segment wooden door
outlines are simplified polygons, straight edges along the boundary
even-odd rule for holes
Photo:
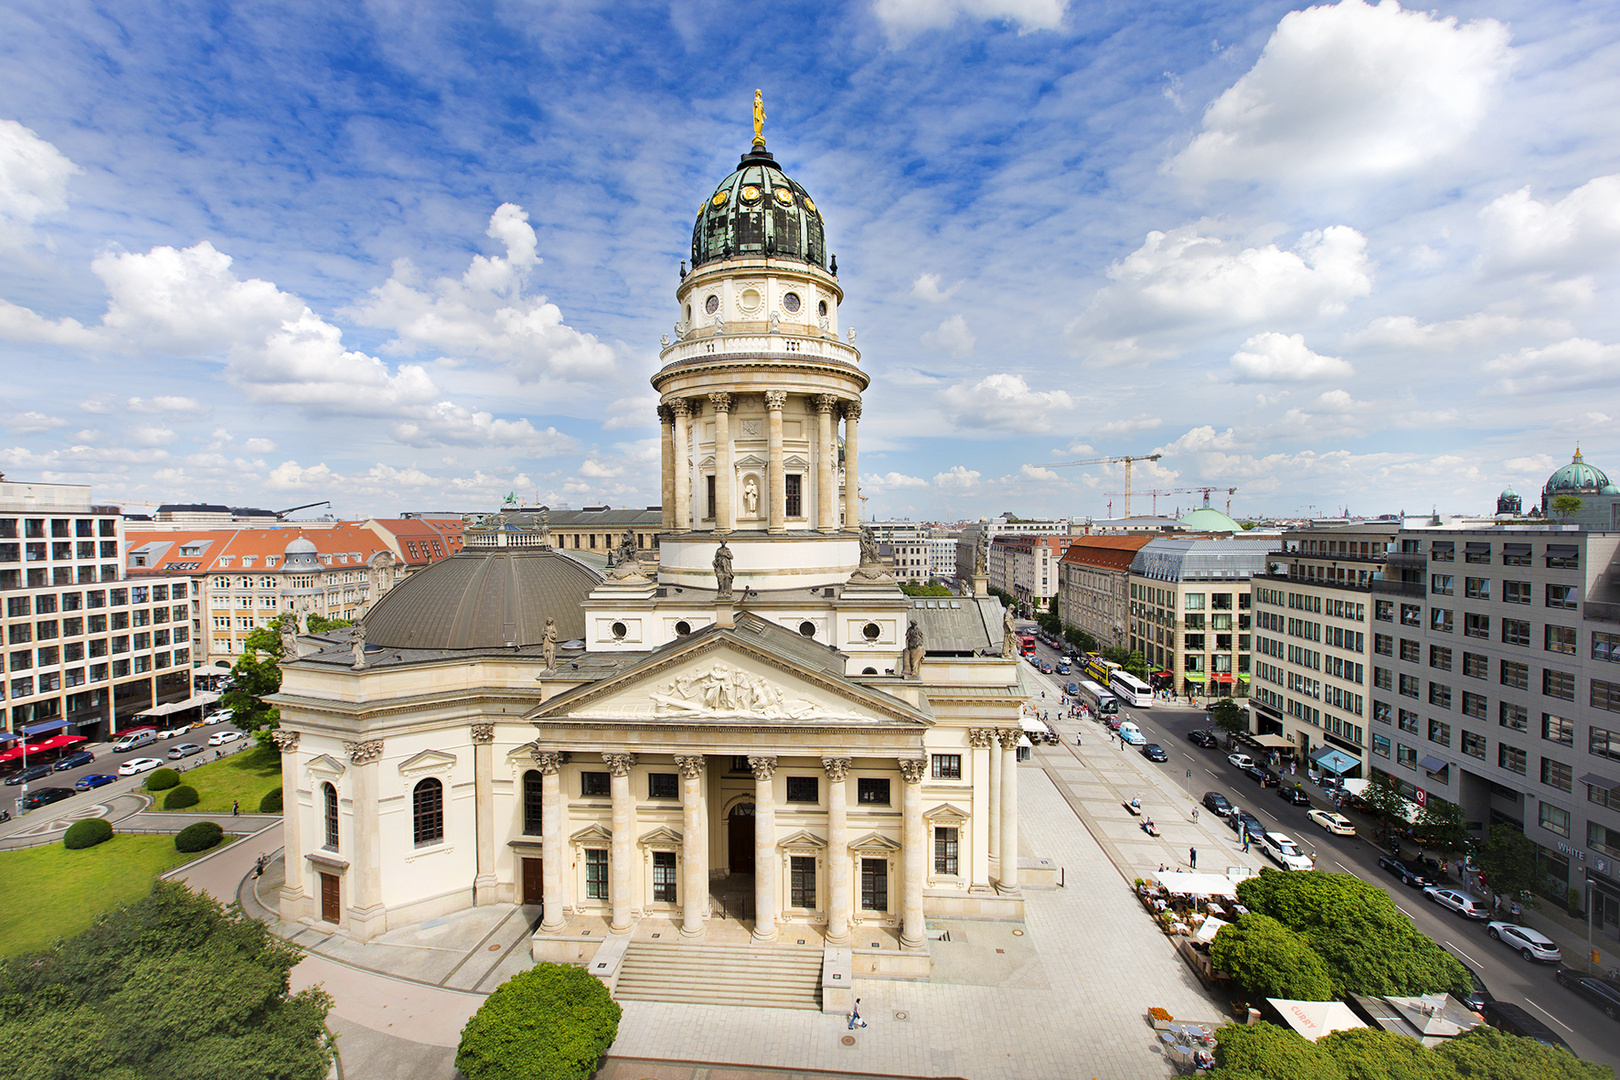
[[[755,806],[751,802],[734,806],[728,817],[728,861],[729,871],[731,875],[744,874],[751,875],[755,873]]]
[[[319,874],[321,890],[321,908],[323,921],[335,924],[340,923],[340,880],[337,875],[323,872]]]
[[[543,862],[541,858],[526,857],[522,860],[522,903],[528,905],[539,905],[543,903]]]

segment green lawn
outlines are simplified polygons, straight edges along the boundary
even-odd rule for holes
[[[239,800],[241,813],[257,813],[262,797],[268,792],[281,786],[281,754],[273,747],[256,747],[242,751],[223,759],[181,773],[181,783],[196,788],[200,798],[198,805],[187,808],[186,813],[217,811],[229,813],[235,800]],[[161,808],[164,792],[156,792],[157,808]]]
[[[146,897],[158,875],[199,856],[177,852],[172,835],[115,835],[111,840],[87,849],[69,851],[60,842],[22,850],[0,852],[0,955],[14,955],[47,947],[58,937],[71,936],[87,928],[99,912]]]

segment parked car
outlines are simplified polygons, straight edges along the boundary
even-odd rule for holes
[[[1277,795],[1292,805],[1305,806],[1310,805],[1310,798],[1301,786],[1294,786],[1280,785],[1277,790]]]
[[[208,740],[208,746],[220,746],[245,738],[241,732],[232,730],[213,733]]]
[[[1211,791],[1205,793],[1202,800],[1203,806],[1223,819],[1229,818],[1234,810],[1228,799],[1222,793]]]
[[[1527,960],[1536,960],[1548,962],[1561,962],[1563,956],[1557,944],[1540,932],[1529,927],[1507,921],[1492,921],[1487,924],[1487,932],[1489,936],[1506,944],[1517,951]]]
[[[1188,732],[1186,737],[1191,742],[1205,748],[1215,748],[1218,744],[1218,740],[1213,731],[1205,729],[1195,729]]]
[[[61,772],[94,762],[95,757],[92,751],[82,750],[67,754],[52,766],[55,771]]]
[[[1167,762],[1168,756],[1162,747],[1156,743],[1148,743],[1142,748],[1141,753],[1145,757],[1151,761],[1160,763]]]
[[[1392,855],[1381,855],[1378,860],[1379,867],[1388,870],[1400,879],[1406,885],[1418,888],[1425,888],[1435,885],[1434,881],[1424,874],[1420,868]]]
[[[1228,755],[1227,761],[1234,766],[1240,769],[1246,770],[1256,763],[1247,754],[1239,752],[1235,752]]]
[[[1238,831],[1240,826],[1246,826],[1248,834],[1253,842],[1262,842],[1266,834],[1265,826],[1256,816],[1240,810],[1235,810],[1227,819],[1227,823],[1234,831]]]
[[[1568,1050],[1573,1054],[1567,1043],[1541,1021],[1522,1007],[1510,1002],[1497,1001],[1493,1000],[1484,1001],[1476,1010],[1481,1012],[1488,1023],[1510,1034],[1535,1040],[1546,1046]]]
[[[72,797],[75,793],[72,788],[62,787],[42,787],[29,792],[22,800],[23,809],[30,810]]]
[[[1261,845],[1266,854],[1283,869],[1301,871],[1313,869],[1313,862],[1297,844],[1284,834],[1271,832],[1264,835],[1261,839]]]
[[[4,783],[9,786],[14,786],[26,783],[30,781],[47,777],[52,773],[53,769],[50,764],[39,764],[30,766],[6,777]]]
[[[202,753],[204,749],[202,745],[194,743],[179,743],[170,748],[167,756],[171,759],[178,759]]]
[[[118,776],[130,776],[155,769],[163,765],[162,760],[155,758],[135,758],[126,761],[118,768]]]
[[[126,752],[157,741],[157,733],[154,728],[146,727],[126,731],[113,747],[114,752]]]
[[[87,774],[79,778],[74,785],[77,790],[89,790],[112,783],[117,779],[112,774],[97,773],[99,774]]]
[[[1469,1008],[1477,1012],[1482,1010],[1486,1004],[1495,1000],[1488,988],[1475,970],[1467,964],[1461,964],[1470,977],[1471,987],[1467,996],[1463,999]]]
[[[1556,973],[1557,982],[1564,987],[1574,990],[1600,1006],[1610,1019],[1620,1019],[1620,989],[1604,980],[1581,972],[1560,967]]]
[[[1467,918],[1485,920],[1489,918],[1489,914],[1484,905],[1460,891],[1453,889],[1430,886],[1423,889],[1424,896],[1433,902],[1456,912]]]
[[[206,713],[200,722],[200,726],[212,726],[231,718],[231,713],[222,709],[210,712]]]
[[[179,736],[185,734],[191,729],[191,725],[188,723],[158,730],[158,739],[165,739]]]
[[[1333,835],[1346,836],[1356,836],[1356,830],[1354,825],[1349,819],[1338,813],[1319,809],[1313,809],[1307,813],[1307,818]]]
[[[1244,772],[1263,787],[1274,787],[1280,785],[1280,779],[1276,773],[1261,765],[1255,763],[1245,768]]]

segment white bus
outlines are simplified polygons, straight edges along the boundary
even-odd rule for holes
[[[1110,689],[1118,698],[1133,706],[1148,706],[1152,702],[1152,690],[1143,682],[1122,669],[1111,672]]]
[[[1093,681],[1083,680],[1078,683],[1081,695],[1089,700],[1098,716],[1114,715],[1118,714],[1118,702],[1115,696]]]

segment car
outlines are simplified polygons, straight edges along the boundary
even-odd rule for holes
[[[1262,842],[1266,834],[1266,829],[1262,822],[1252,814],[1239,810],[1235,810],[1227,819],[1227,824],[1235,831],[1239,830],[1240,826],[1245,827],[1252,842]]]
[[[1188,741],[1205,748],[1215,748],[1218,744],[1218,740],[1213,731],[1205,729],[1194,729],[1186,734]]]
[[[1261,847],[1270,858],[1285,870],[1306,871],[1314,868],[1313,860],[1290,838],[1284,834],[1267,832],[1261,839]]]
[[[1313,809],[1306,814],[1308,819],[1333,835],[1344,836],[1353,836],[1357,834],[1354,824],[1347,818],[1340,814],[1330,811],[1318,809]]]
[[[72,797],[75,793],[72,788],[62,787],[42,787],[30,792],[21,800],[23,809],[30,810]]]
[[[1237,768],[1245,770],[1256,764],[1248,755],[1240,752],[1235,752],[1228,755],[1227,761]]]
[[[1151,761],[1162,763],[1168,761],[1168,756],[1162,747],[1156,743],[1149,743],[1142,747],[1141,753]]]
[[[186,734],[191,728],[191,724],[180,724],[173,727],[158,730],[158,739],[166,739]]]
[[[1561,967],[1556,970],[1556,980],[1562,986],[1574,990],[1600,1006],[1610,1019],[1620,1019],[1620,989],[1603,979],[1581,972]]]
[[[178,759],[202,753],[205,748],[199,744],[193,743],[179,743],[170,748],[167,755],[169,759]]]
[[[206,714],[202,719],[199,726],[212,726],[229,719],[232,714],[231,713],[221,710]]]
[[[1546,1046],[1565,1049],[1573,1054],[1567,1043],[1548,1027],[1522,1007],[1510,1002],[1503,1002],[1492,999],[1481,1003],[1475,1010],[1480,1012],[1489,1024],[1513,1035],[1534,1040]]]
[[[1489,918],[1489,914],[1484,905],[1458,890],[1431,886],[1423,889],[1424,896],[1432,902],[1457,912],[1467,918],[1485,920]]]
[[[208,746],[221,746],[245,738],[242,732],[234,730],[227,730],[211,734],[208,740]]]
[[[53,770],[51,764],[39,764],[29,766],[6,777],[4,783],[9,786],[14,786],[22,784],[49,776]]]
[[[1040,666],[1040,673],[1049,675],[1054,673],[1054,669],[1052,664],[1043,661]]]
[[[1243,770],[1248,776],[1256,781],[1262,787],[1274,787],[1280,785],[1280,779],[1277,774],[1255,762]]]
[[[1379,867],[1388,870],[1400,879],[1406,885],[1418,888],[1425,888],[1435,885],[1434,881],[1424,874],[1418,867],[1392,855],[1381,855],[1378,860]]]
[[[1205,793],[1202,800],[1202,805],[1220,818],[1225,819],[1230,817],[1234,810],[1228,799],[1222,793],[1211,791]]]
[[[1308,794],[1298,785],[1292,786],[1280,785],[1277,790],[1277,795],[1292,805],[1305,806],[1311,805]]]
[[[1071,673],[1071,667],[1066,663],[1061,663],[1056,666],[1056,674],[1063,676],[1069,676]]]
[[[115,782],[117,778],[110,774],[99,773],[82,775],[75,783],[75,788],[82,791],[89,790]]]
[[[163,763],[159,758],[134,758],[124,762],[117,771],[118,776],[132,776],[161,767]]]
[[[96,756],[90,751],[84,750],[68,754],[53,765],[53,770],[59,772],[65,771],[94,762]]]
[[[1520,953],[1524,959],[1548,962],[1561,962],[1563,956],[1557,944],[1540,932],[1523,925],[1505,921],[1492,921],[1487,924],[1487,932],[1490,937],[1503,942]]]
[[[1470,989],[1467,994],[1462,1000],[1471,1010],[1478,1012],[1482,1010],[1486,1004],[1495,1000],[1488,988],[1475,970],[1468,965],[1459,961],[1460,966],[1467,972],[1470,978]]]

